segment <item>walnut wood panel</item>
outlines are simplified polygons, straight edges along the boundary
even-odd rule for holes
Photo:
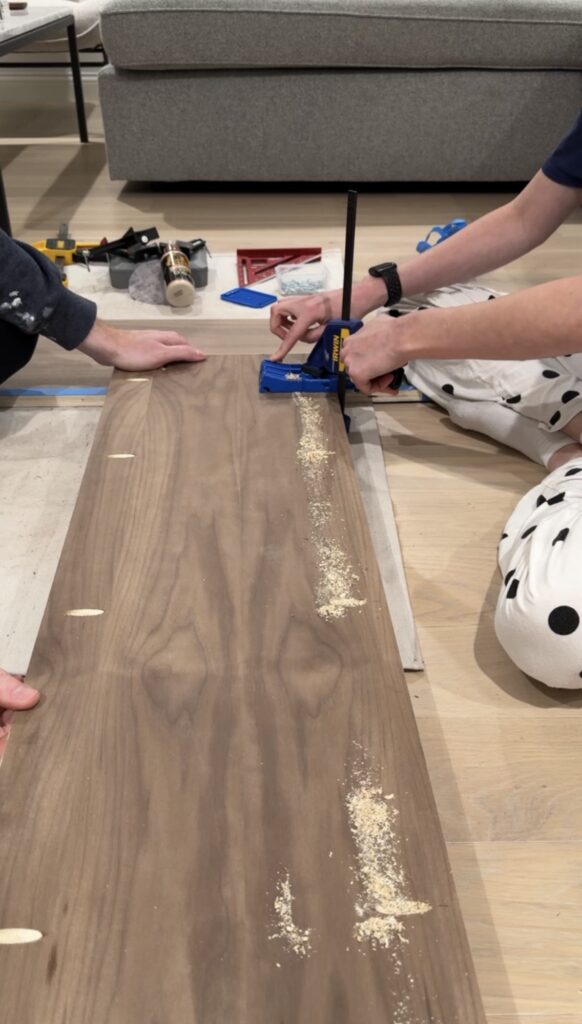
[[[36,928],[45,936],[32,946],[0,946],[2,1015],[23,1024],[363,1024],[485,1024],[429,781],[362,509],[338,406],[333,399],[318,399],[333,458],[328,495],[336,512],[333,538],[346,548],[367,604],[333,623],[319,618],[314,605],[318,561],[311,541],[306,488],[296,453],[301,426],[293,398],[257,395],[257,360],[234,356],[146,375],[115,374],[33,656],[29,680],[44,692],[40,708],[18,718],[0,776],[0,928]],[[356,854],[346,812],[346,791],[363,751],[380,786],[397,806],[400,856],[410,898],[430,902],[430,912],[406,919],[406,941],[397,955],[356,942]],[[313,928],[313,953],[301,959],[276,939],[273,905],[278,882],[288,871],[294,896],[293,915],[300,928]],[[78,618],[64,614],[72,608],[102,608],[100,617]],[[111,453],[134,453],[134,459],[108,460]]]

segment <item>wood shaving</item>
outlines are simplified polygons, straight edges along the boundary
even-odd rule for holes
[[[293,903],[295,898],[291,891],[289,871],[283,877],[279,881],[277,887],[277,894],[274,901],[274,907],[277,918],[278,930],[268,938],[283,940],[289,950],[300,957],[308,957],[312,951],[310,936],[312,932],[312,928],[300,929],[294,921],[293,916]]]
[[[334,543],[325,541],[317,544],[319,572],[319,577],[316,601],[318,614],[327,621],[340,618],[344,616],[348,608],[360,607],[366,604],[365,599],[359,599],[353,596],[353,588],[359,578],[354,572],[344,552]]]
[[[332,510],[331,502],[325,499],[315,500],[309,501],[309,513],[312,526],[317,529],[321,528],[328,524],[331,520]]]
[[[299,461],[306,470],[326,462],[335,452],[327,448],[321,414],[315,401],[300,394],[295,394],[294,398],[300,412],[302,432],[299,443],[297,455]]]
[[[409,995],[405,995],[397,1004],[393,1020],[393,1024],[420,1024],[416,1015],[411,1016],[410,999]],[[433,1020],[432,1014],[429,1020]]]
[[[398,813],[392,802],[392,796],[387,797],[379,786],[373,784],[369,774],[360,772],[360,776],[349,792],[346,800],[351,830],[357,853],[357,873],[361,891],[361,899],[356,905],[357,921],[353,932],[359,942],[370,942],[373,948],[389,948],[397,939],[405,943],[403,917],[427,913],[431,908],[428,903],[410,899],[405,893],[406,884],[403,870],[399,862],[397,823]]]
[[[302,467],[307,490],[309,514],[312,528],[312,541],[317,552],[318,570],[318,583],[316,593],[316,606],[319,616],[328,622],[343,617],[349,609],[363,607],[367,600],[356,597],[355,590],[359,578],[353,570],[348,558],[337,541],[329,539],[333,520],[333,506],[328,496],[331,470],[329,460],[336,453],[328,447],[323,427],[323,420],[316,401],[300,394],[295,394],[294,398],[299,410],[302,430],[296,455]]]

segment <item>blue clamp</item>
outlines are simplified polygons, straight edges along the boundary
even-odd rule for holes
[[[337,320],[328,323],[320,339],[315,345],[306,362],[302,364],[281,363],[268,360],[261,361],[259,380],[259,391],[277,393],[297,392],[312,393],[333,393],[338,391],[338,380],[340,369],[340,357],[342,337],[353,334],[363,326],[362,320]],[[354,385],[350,379],[346,377],[346,388],[354,390]]]
[[[468,222],[464,219],[458,218],[443,226],[434,226],[424,239],[417,244],[416,249],[417,253],[422,253],[431,249],[467,226]],[[436,241],[430,242],[431,235],[437,235]]]
[[[337,393],[340,368],[339,356],[341,351],[342,336],[355,334],[364,324],[360,320],[338,320],[329,322],[305,363],[301,364],[280,363],[269,360],[263,360],[260,365],[259,382],[259,392],[264,393],[289,393],[293,392],[314,393]],[[400,368],[394,371],[391,389],[397,392],[404,382],[404,369]],[[346,374],[346,390],[357,390],[350,378]],[[388,315],[395,317],[406,315],[399,310],[390,310]]]

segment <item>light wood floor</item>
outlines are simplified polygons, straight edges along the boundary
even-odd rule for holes
[[[443,824],[490,1024],[581,1024],[582,1012],[582,696],[549,691],[529,681],[509,663],[493,634],[492,617],[498,583],[494,548],[503,525],[519,496],[543,476],[540,468],[508,450],[456,429],[441,412],[428,406],[400,405],[381,410],[379,417],[411,593],[427,669],[408,680]],[[156,191],[109,182],[97,108],[92,111],[91,126],[95,141],[85,148],[60,133],[74,130],[73,115],[65,125],[61,111],[45,111],[40,129],[37,111],[12,123],[0,108],[0,132],[13,140],[0,146],[15,235],[28,240],[44,237],[66,219],[78,237],[100,236],[155,223],[163,234],[206,237],[211,249],[222,251],[240,246],[297,243],[340,246],[343,240],[344,194],[215,193]],[[499,194],[365,194],[360,197],[356,273],[382,258],[405,259],[429,227],[460,215],[474,218],[510,197]],[[577,215],[540,250],[490,278],[507,291],[581,269],[582,217]],[[29,145],[29,137],[42,130],[50,139]]]

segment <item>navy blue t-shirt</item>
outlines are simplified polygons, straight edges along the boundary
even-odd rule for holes
[[[582,188],[582,112],[581,112],[569,133],[565,136],[554,151],[542,166],[542,170],[547,177],[559,184],[576,188]]]

